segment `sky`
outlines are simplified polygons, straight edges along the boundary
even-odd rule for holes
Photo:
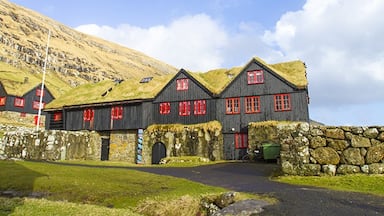
[[[16,4],[31,9],[79,31],[105,39],[142,52],[147,55],[179,68],[202,72],[218,68],[231,68],[235,66],[244,66],[252,57],[257,56],[271,64],[298,59],[306,63],[309,86],[310,103],[309,108],[311,119],[329,125],[346,125],[363,126],[384,125],[384,45],[382,41],[384,37],[384,1],[380,0],[203,0],[113,0],[106,1],[79,0],[10,0]]]

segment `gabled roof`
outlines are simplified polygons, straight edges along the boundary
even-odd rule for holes
[[[220,94],[242,70],[242,67],[233,67],[235,68],[227,69],[219,69],[211,70],[207,72],[203,73],[194,73],[190,72],[188,73],[203,85],[210,91],[214,94]]]
[[[241,73],[247,69],[250,64],[256,62],[276,75],[285,80],[290,84],[297,88],[306,88],[307,82],[304,62],[298,61],[294,61],[275,64],[267,64],[259,58],[254,57],[244,67],[236,67],[229,69],[215,69],[204,73],[194,72],[188,72],[181,68],[177,74],[159,76],[155,76],[147,82],[142,82],[142,78],[125,80],[117,83],[111,80],[107,80],[96,83],[90,83],[81,85],[69,91],[64,95],[58,98],[46,105],[46,109],[55,109],[62,108],[66,106],[84,105],[91,104],[101,104],[109,102],[119,102],[133,100],[153,99],[171,83],[175,79],[181,74],[184,74],[191,79],[205,91],[211,95],[218,95],[224,91],[233,81]]]
[[[254,60],[255,60],[274,72],[295,86],[300,89],[306,88],[308,84],[308,82],[306,74],[306,68],[305,63],[299,60],[292,61],[279,63],[275,64],[266,64],[262,59],[255,57]]]
[[[50,103],[46,105],[46,109],[56,109],[61,108],[67,106],[82,105],[87,104],[95,104],[109,102],[115,102],[131,100],[144,99],[150,99],[154,98],[157,94],[174,75],[164,75],[162,76],[156,76],[150,81],[146,83],[142,83],[140,79],[133,79],[125,80],[120,82],[116,82],[111,80],[106,80],[96,83],[90,83],[81,85],[69,91],[61,97],[54,100]]]

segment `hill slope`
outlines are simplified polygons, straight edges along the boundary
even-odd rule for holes
[[[0,61],[1,61],[31,73],[41,73],[44,62],[47,40],[49,29],[51,32],[47,71],[54,73],[72,86],[76,86],[88,82],[96,82],[106,79],[124,79],[176,73],[177,69],[169,65],[145,55],[137,51],[88,35],[79,32],[31,10],[19,6],[5,0],[0,0]]]

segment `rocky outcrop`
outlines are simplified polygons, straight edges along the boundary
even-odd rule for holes
[[[44,64],[45,56],[45,52],[49,29],[51,33],[48,62],[47,66],[48,70],[56,72],[60,77],[73,85],[76,85],[87,82],[95,82],[106,79],[110,79],[114,80],[118,79],[139,78],[147,76],[176,73],[177,69],[141,53],[98,38],[87,35],[65,26],[47,17],[16,5],[7,1],[0,1],[0,61],[4,62],[19,68],[25,68],[32,73],[39,73]]]

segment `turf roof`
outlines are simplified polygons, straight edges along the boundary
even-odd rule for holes
[[[54,109],[61,108],[65,106],[91,104],[95,104],[107,102],[114,102],[141,99],[152,99],[173,79],[175,75],[171,74],[172,75],[155,76],[147,83],[140,83],[140,79],[129,79],[117,84],[111,80],[107,80],[96,83],[90,83],[79,86],[71,90],[66,94],[46,105],[46,109]],[[215,69],[204,73],[194,72],[186,72],[189,74],[214,94],[220,94],[232,81],[236,77],[246,68],[242,67],[236,67],[229,69]],[[267,64],[262,60],[256,57],[251,59],[250,63],[256,61],[277,74],[299,88],[306,88],[307,85],[306,72],[304,63],[300,61],[294,61],[275,64]],[[250,64],[248,63],[245,67],[246,67]]]
[[[140,99],[149,99],[154,98],[159,91],[171,80],[174,75],[164,75],[160,76],[155,76],[152,80],[147,83],[140,83],[140,79],[133,79],[125,80],[119,83],[110,80],[106,80],[95,83],[90,83],[81,85],[67,92],[66,94],[59,98],[46,105],[46,109],[52,109],[61,108],[65,106],[78,105],[90,104],[94,104],[108,102],[113,102],[129,100]]]

